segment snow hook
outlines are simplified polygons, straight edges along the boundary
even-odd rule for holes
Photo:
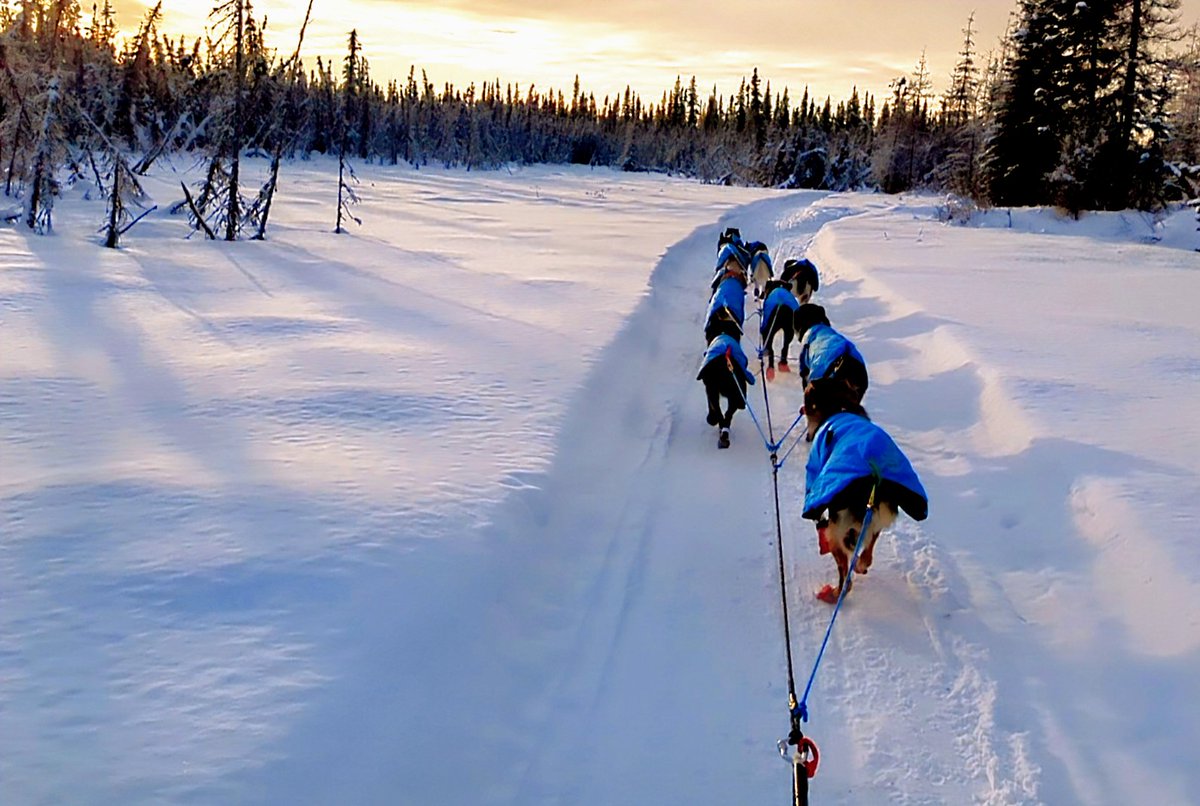
[[[819,750],[816,744],[809,737],[802,737],[796,749],[795,758],[797,766],[802,766],[805,770],[807,778],[811,779],[815,777],[819,763]]]
[[[779,739],[778,746],[781,757],[791,762],[793,770],[793,806],[808,806],[809,802],[808,798],[809,780],[815,776],[819,762],[819,750],[812,740],[793,732],[788,739]],[[795,752],[789,756],[788,748],[792,746],[796,747]]]

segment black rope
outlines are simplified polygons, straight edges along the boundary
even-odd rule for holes
[[[789,703],[789,718],[790,722],[788,744],[797,746],[803,741],[796,694],[786,579],[786,568],[784,559],[780,501],[779,497],[778,474],[780,464],[774,438],[766,375],[763,356],[765,345],[761,328],[758,355],[760,366],[760,374],[763,380],[762,386],[769,441],[771,448],[772,477],[777,537],[776,541],[781,598],[781,608],[784,627]],[[807,779],[803,787],[807,793]],[[799,791],[798,783],[795,790]]]
[[[781,511],[779,495],[778,472],[782,464],[778,458],[778,450],[781,445],[775,444],[764,360],[765,346],[761,324],[758,354],[767,428],[767,446],[770,452],[776,526],[776,538],[782,614],[784,630],[789,706],[789,732],[786,744],[795,747],[792,759],[793,773],[793,806],[808,806],[808,780],[815,772],[818,756],[815,744],[804,737],[801,727],[801,712],[796,695],[786,580],[786,568],[783,550]],[[784,442],[800,418],[796,419],[780,442]],[[761,321],[763,313],[762,307],[764,300],[760,300],[758,313]],[[781,752],[785,749],[781,740]]]

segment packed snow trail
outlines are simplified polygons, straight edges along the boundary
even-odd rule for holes
[[[768,457],[746,413],[736,415],[732,449],[718,452],[695,373],[717,232],[729,224],[770,244],[776,263],[806,249],[823,271],[818,300],[867,356],[872,376],[866,407],[908,453],[931,495],[931,519],[890,529],[842,612],[808,704],[822,757],[813,803],[1188,803],[1200,786],[1193,750],[1200,742],[1200,566],[1188,526],[1200,519],[1197,432],[1189,402],[1200,396],[1200,331],[1187,301],[1200,298],[1200,260],[1191,251],[1139,245],[1099,218],[1061,225],[1050,213],[1013,211],[1026,230],[1084,227],[1084,238],[943,226],[924,200],[707,188],[653,177],[551,169],[485,174],[364,170],[376,206],[350,239],[322,233],[328,166],[296,167],[273,242],[232,246],[180,240],[180,223],[163,213],[138,225],[145,237],[116,253],[64,233],[88,232],[89,205],[61,205],[62,235],[42,240],[0,227],[0,452],[0,801],[90,803],[786,803],[791,771],[774,749],[789,727]],[[807,674],[830,610],[811,595],[834,571],[801,515],[804,447],[779,472],[797,677]],[[781,374],[770,388],[777,422],[800,404],[796,377]]]
[[[382,634],[405,637],[385,644],[384,657],[410,655],[431,667],[414,686],[394,686],[384,707],[371,703],[380,689],[363,685],[364,699],[329,706],[366,723],[310,758],[286,761],[266,775],[274,781],[304,777],[294,792],[334,794],[351,786],[369,793],[402,792],[414,802],[639,802],[647,796],[729,803],[769,796],[789,772],[774,750],[781,712],[786,717],[778,618],[771,610],[773,545],[762,514],[769,501],[760,479],[766,459],[747,419],[738,426],[734,447],[718,456],[694,377],[702,342],[702,317],[713,256],[715,221],[667,251],[655,272],[649,293],[598,361],[560,429],[558,454],[545,474],[526,475],[483,538],[487,559],[473,558],[455,584],[467,589],[431,592],[447,606],[386,627]],[[720,224],[768,222],[804,197],[791,196],[740,208]],[[421,739],[398,754],[396,745],[378,741],[400,720]],[[486,601],[487,611],[462,616],[454,601]],[[734,651],[716,636],[745,636],[745,644]]]
[[[432,592],[447,608],[380,625],[369,644],[378,652],[375,675],[313,717],[311,731],[349,716],[351,730],[265,771],[264,779],[289,782],[285,795],[319,802],[351,790],[381,801],[398,791],[414,802],[559,803],[774,803],[787,799],[791,772],[774,745],[788,730],[788,711],[768,455],[747,414],[735,417],[733,448],[718,453],[695,372],[716,233],[730,224],[774,244],[777,260],[801,252],[823,225],[853,210],[792,196],[740,208],[668,250],[652,277],[651,291],[595,366],[560,430],[558,454],[544,475],[526,476],[485,534],[486,560],[467,560],[451,587]],[[1021,733],[995,723],[996,681],[990,677],[985,651],[960,633],[953,618],[975,623],[946,589],[946,558],[916,525],[904,521],[880,547],[876,568],[848,605],[808,705],[814,717],[805,728],[824,750],[821,771],[813,783],[814,803],[1024,802],[1035,794],[1037,769],[1027,762]],[[812,525],[801,519],[803,448],[780,472],[797,668],[810,668],[829,610],[811,596],[831,570],[816,555]],[[797,378],[782,375],[770,387],[777,420],[795,412],[801,396]],[[830,277],[821,292],[836,322],[858,287]],[[420,737],[399,749],[383,739],[400,723]],[[483,600],[487,610],[464,617],[452,604]],[[395,677],[405,663],[421,664],[421,678]],[[745,344],[754,349],[756,320],[750,319]],[[752,386],[751,404],[761,406],[760,388]]]

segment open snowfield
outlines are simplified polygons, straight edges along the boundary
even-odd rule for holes
[[[147,185],[160,210],[130,232],[120,252],[95,245],[104,207],[70,190],[50,238],[0,227],[0,804],[786,804],[791,772],[774,747],[787,730],[787,686],[768,457],[748,415],[735,417],[731,450],[717,452],[696,373],[716,237],[725,225],[768,243],[776,263],[807,253],[823,271],[817,300],[867,357],[872,380],[865,406],[907,452],[931,496],[927,522],[898,521],[843,608],[810,696],[807,732],[823,749],[813,804],[1200,804],[1200,549],[1191,532],[1200,521],[1200,257],[1194,219],[1186,212],[1159,226],[1134,213],[1064,221],[1047,211],[993,211],[968,228],[937,223],[933,200],[709,187],[657,176],[546,167],[487,173],[360,167],[363,227],[331,234],[337,166],[315,161],[286,167],[268,242],[203,243],[164,210],[179,197],[178,177],[164,168]],[[805,685],[831,609],[811,595],[833,572],[801,514],[805,445],[779,471],[797,686]],[[768,387],[776,426],[789,424],[802,397],[796,377],[782,375]],[[762,416],[761,380],[750,401]]]

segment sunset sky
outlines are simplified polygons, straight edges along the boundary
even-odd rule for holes
[[[924,49],[936,92],[944,89],[962,44],[962,30],[974,10],[977,47],[981,54],[994,47],[1017,0],[743,0],[721,3],[698,0],[452,0],[395,2],[391,0],[316,0],[304,51],[309,68],[319,56],[341,60],[349,30],[357,27],[375,81],[405,78],[414,63],[437,87],[448,81],[460,87],[489,80],[570,91],[576,74],[598,102],[630,86],[650,102],[656,101],[681,75],[685,84],[694,74],[704,96],[715,86],[726,96],[756,67],[777,93],[786,85],[795,101],[807,84],[815,97],[847,98],[853,85],[884,97],[890,79],[911,73]],[[307,0],[259,0],[255,16],[268,16],[268,44],[281,51],[292,51]],[[213,0],[164,0],[162,30],[171,34],[202,35]],[[121,26],[132,31],[150,3],[145,0],[115,0]],[[1200,19],[1200,0],[1184,0],[1182,18],[1189,25]]]

